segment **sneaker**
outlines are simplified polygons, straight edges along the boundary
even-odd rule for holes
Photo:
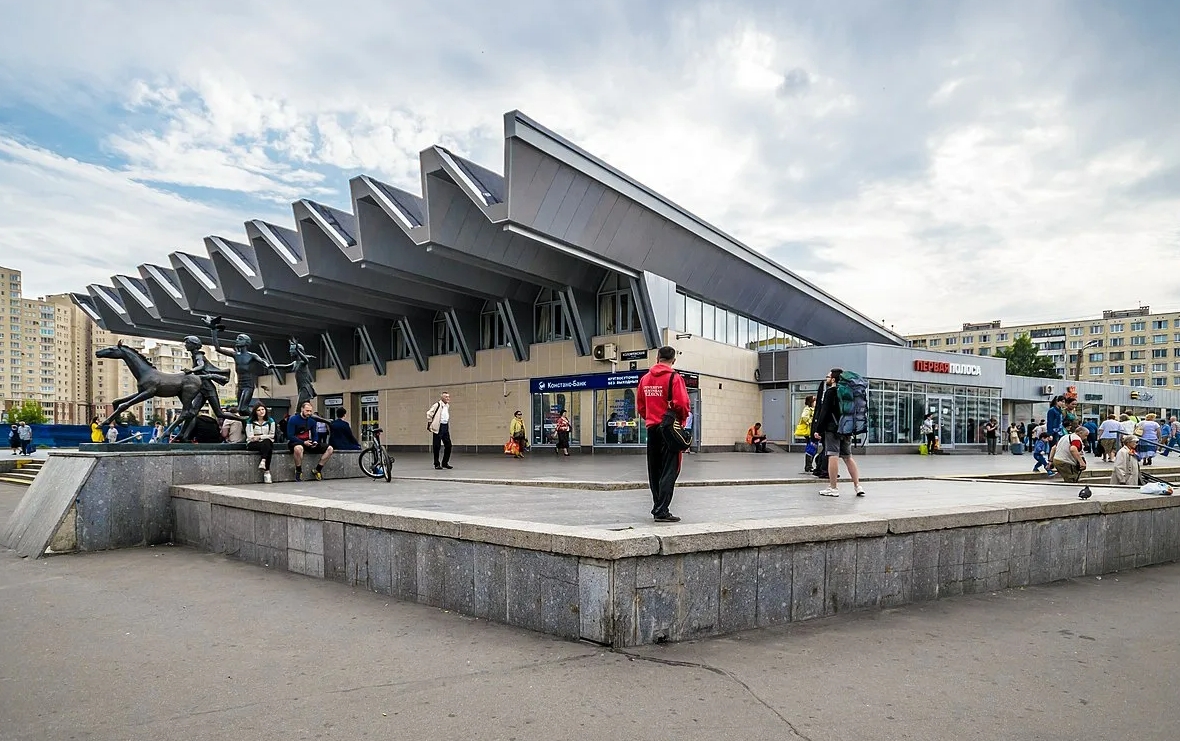
[[[324,479],[323,478],[322,472],[318,470],[314,472],[314,477],[316,481],[320,481]]]
[[[856,496],[859,497],[865,497],[866,494],[862,486],[857,486],[856,489]]]
[[[434,467],[435,470],[442,470],[442,466],[438,464],[435,464]]]
[[[266,470],[266,466],[265,461],[261,460],[260,460],[258,465],[258,469],[261,470]]]
[[[269,484],[273,484],[272,476],[270,471],[264,471],[263,475],[263,479],[264,483]]]
[[[1057,471],[1051,471],[1047,472],[1047,478],[1051,478],[1057,475]]]
[[[448,470],[454,469],[452,468],[454,467],[448,464],[445,464],[441,467]]]
[[[664,515],[658,516],[654,516],[653,518],[655,522],[664,522],[668,523],[681,521],[681,518],[670,513]]]
[[[838,488],[830,487],[820,490],[819,494],[820,496],[835,497],[839,497],[839,492]]]

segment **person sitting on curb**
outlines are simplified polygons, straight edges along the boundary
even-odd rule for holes
[[[1054,467],[1060,475],[1062,480],[1068,483],[1077,483],[1080,479],[1080,474],[1088,467],[1084,455],[1084,443],[1089,431],[1081,425],[1076,425],[1061,437],[1054,449],[1053,458]]]
[[[329,445],[335,450],[350,450],[354,451],[361,450],[362,446],[356,438],[349,423],[345,420],[346,410],[342,407],[338,407],[335,413],[335,420],[331,421],[329,432]]]
[[[746,443],[753,446],[753,452],[758,453],[765,453],[769,452],[766,447],[767,436],[762,431],[760,422],[757,422],[747,430]]]
[[[314,480],[322,480],[323,466],[335,451],[331,445],[324,445],[317,440],[316,429],[318,423],[327,423],[327,420],[313,414],[311,401],[306,401],[301,406],[298,414],[290,418],[287,429],[288,449],[293,453],[295,468],[295,481],[303,481],[302,463],[305,453],[321,453],[320,460],[315,469]]]
[[[1114,457],[1114,465],[1111,476],[1110,483],[1114,485],[1131,485],[1136,487],[1140,485],[1140,465],[1137,450],[1139,439],[1136,435],[1129,435],[1122,438],[1122,446]]]

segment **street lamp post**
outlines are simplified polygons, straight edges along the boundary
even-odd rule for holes
[[[1074,378],[1075,382],[1079,382],[1080,378],[1083,352],[1087,349],[1099,346],[1100,340],[1095,340],[1087,341],[1078,351],[1074,371]]]

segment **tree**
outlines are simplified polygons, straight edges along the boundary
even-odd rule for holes
[[[1012,346],[1001,348],[996,351],[996,356],[1006,360],[1006,371],[1008,375],[1045,378],[1059,378],[1053,359],[1047,356],[1038,355],[1037,350],[1027,335],[1016,336]]]
[[[157,425],[161,425],[165,424],[163,419],[158,412],[154,413],[150,421],[150,425],[154,426]]]
[[[25,399],[20,406],[11,410],[9,415],[11,423],[25,422],[29,424],[45,424],[48,420],[40,403],[33,399]]]

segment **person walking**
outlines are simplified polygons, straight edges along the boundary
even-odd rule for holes
[[[1051,469],[1048,457],[1052,452],[1052,438],[1050,434],[1046,432],[1041,432],[1039,437],[1034,444],[1033,453],[1034,462],[1033,473],[1037,472],[1043,468],[1049,479],[1055,476],[1056,472]]]
[[[9,446],[13,455],[19,454],[20,448],[19,426],[17,424],[13,424],[10,431]]]
[[[426,417],[428,422],[427,429],[432,433],[432,448],[434,467],[437,470],[454,468],[449,463],[452,450],[452,444],[450,432],[450,396],[449,392],[442,392],[438,400],[427,410]],[[441,447],[442,453],[441,463],[439,455]]]
[[[20,451],[22,455],[29,455],[31,451],[33,433],[32,428],[26,421],[22,421],[18,428],[18,434],[20,445]]]
[[[258,452],[261,457],[258,467],[263,473],[263,481],[267,484],[272,483],[272,475],[270,470],[276,431],[275,421],[270,417],[268,409],[261,403],[257,403],[253,408],[250,417],[245,426],[246,446],[248,450]]]
[[[569,457],[570,441],[572,426],[565,410],[561,410],[555,422],[556,453]]]
[[[523,419],[523,415],[521,410],[516,410],[510,423],[510,439],[514,446],[514,458],[520,459],[524,459],[524,451],[527,444],[527,435]]]
[[[998,423],[996,418],[992,417],[985,423],[983,428],[987,449],[988,455],[998,455],[997,444]]]
[[[1063,422],[1064,424],[1064,417],[1063,412],[1064,400],[1064,396],[1057,396],[1052,401],[1049,407],[1045,421],[1046,429],[1052,437],[1054,446],[1064,433]]]
[[[115,444],[118,440],[118,430],[116,424],[112,421],[107,429],[106,438],[106,442],[109,444]]]
[[[681,518],[673,515],[669,508],[674,494],[675,485],[681,468],[681,455],[665,439],[661,424],[669,409],[681,425],[688,415],[690,402],[684,379],[671,368],[676,358],[676,350],[670,346],[663,346],[657,352],[657,362],[639,381],[636,396],[636,411],[643,420],[647,431],[647,457],[649,484],[653,500],[652,516],[656,522],[678,522]]]
[[[314,415],[312,402],[307,401],[300,405],[299,414],[291,417],[288,423],[287,436],[288,440],[287,445],[293,455],[295,467],[295,481],[302,481],[302,463],[305,453],[322,453],[314,472],[314,480],[323,480],[322,472],[324,465],[335,452],[333,448],[320,442],[316,436],[317,423],[327,423],[327,420]]]
[[[1110,483],[1114,485],[1129,485],[1138,487],[1140,483],[1140,465],[1137,450],[1139,439],[1136,435],[1128,435],[1122,438],[1122,445],[1114,457],[1114,464],[1111,476]]]
[[[1087,451],[1092,454],[1100,450],[1100,445],[1098,441],[1098,425],[1093,419],[1088,419],[1081,424],[1089,431],[1086,439]]]
[[[1099,427],[1097,436],[1103,462],[1112,462],[1116,456],[1119,445],[1118,441],[1121,433],[1121,427],[1113,412],[1110,412]]]
[[[1160,424],[1161,428],[1161,444],[1160,455],[1164,457],[1168,456],[1173,445],[1173,437],[1177,434],[1176,425],[1176,417],[1172,417],[1168,420],[1162,420]]]
[[[795,442],[807,446],[812,443],[811,426],[814,415],[816,396],[808,395],[805,399],[804,406],[794,432]],[[814,453],[808,454],[805,447],[804,462],[804,474],[813,472]]]
[[[824,381],[826,387],[816,417],[816,423],[824,437],[824,453],[827,457],[829,486],[818,493],[822,496],[838,497],[839,460],[843,461],[848,470],[857,497],[865,497],[865,492],[860,483],[858,467],[851,453],[851,435],[838,434],[838,428],[840,417],[840,402],[838,396],[838,386],[843,370],[839,368],[832,368]]]

